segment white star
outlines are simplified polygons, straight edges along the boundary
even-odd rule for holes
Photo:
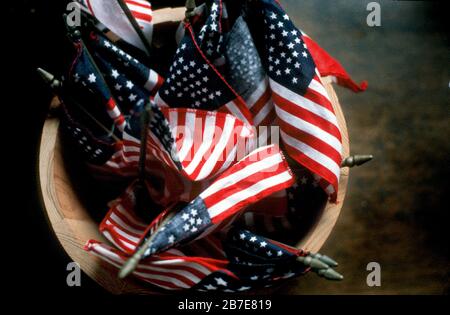
[[[196,219],[192,218],[189,220],[190,224],[194,225],[195,224],[195,220]]]
[[[131,94],[130,93],[129,99],[131,102],[135,101],[137,97],[137,95]]]
[[[213,11],[217,11],[218,9],[218,5],[215,3],[213,3],[211,7],[212,12]]]
[[[104,46],[109,48],[110,46],[111,48],[111,44],[109,42],[105,41],[104,42]]]
[[[92,73],[91,73],[88,78],[88,80],[91,84],[92,83],[96,82],[96,76]]]
[[[253,236],[253,237],[250,238],[250,242],[255,242],[257,238]]]
[[[173,242],[174,244],[175,238],[175,236],[174,235],[170,235],[168,239],[170,241],[168,242],[172,244]]]
[[[237,290],[240,291],[245,291],[251,289],[251,287],[243,286]]]
[[[307,184],[307,178],[304,176],[303,176],[300,181],[301,181],[302,186],[303,185]]]
[[[131,81],[127,81],[126,83],[126,87],[129,89],[131,89],[135,86],[134,85]]]
[[[212,31],[217,31],[217,25],[214,21],[210,26]]]
[[[215,290],[218,288],[212,285],[208,285],[210,284],[206,285],[205,284],[205,288],[208,290]]]
[[[184,44],[186,43],[182,44],[180,48],[182,49],[180,50],[184,50],[186,48],[186,44]]]
[[[299,53],[296,51],[295,51],[292,53],[294,57],[298,57]]]
[[[280,249],[277,253],[277,256],[282,256],[283,254],[283,253]]]
[[[194,216],[196,216],[198,212],[196,209],[192,209],[191,211],[191,215]]]
[[[277,16],[273,11],[270,17],[272,19],[276,19],[277,17]]]
[[[196,224],[197,222],[197,226],[198,225],[202,224],[202,219],[198,218]]]
[[[305,57],[306,59],[307,55],[306,51],[303,51],[302,53],[303,57]]]
[[[112,46],[112,50],[115,52],[119,51],[117,50],[119,49],[115,46]]]
[[[295,76],[292,80],[292,83],[296,84],[297,82],[298,84],[298,80]]]
[[[184,221],[188,220],[189,216],[189,214],[188,213],[184,213],[182,216],[182,218]]]
[[[186,223],[183,227],[184,231],[188,231],[190,228],[191,227],[187,224]]]
[[[191,230],[192,233],[194,233],[198,231],[198,228],[197,227],[193,227]]]
[[[267,256],[270,256],[268,257],[272,256],[272,252],[271,251],[268,251],[266,252]]]
[[[290,74],[291,70],[292,69],[286,68],[285,71],[286,74]]]
[[[114,76],[115,80],[119,75],[118,71],[114,69],[112,70],[112,74],[111,74],[113,78]]]
[[[301,66],[299,62],[296,62],[294,65],[295,68],[300,68],[300,66]]]
[[[267,243],[264,241],[260,243],[260,246],[261,248],[266,247]]]
[[[190,64],[191,67],[195,67],[196,63],[193,61],[191,61]]]
[[[114,86],[115,90],[120,91],[122,87],[120,84],[117,84]]]
[[[258,277],[256,274],[254,277],[253,275],[250,279],[254,281],[258,279]]]
[[[240,239],[243,240],[247,237],[246,236],[243,232],[241,235],[240,233]]]
[[[227,282],[225,281],[221,278],[215,278],[215,280],[217,283],[217,285],[227,286]]]
[[[282,17],[286,20],[289,20],[289,16],[286,14]]]

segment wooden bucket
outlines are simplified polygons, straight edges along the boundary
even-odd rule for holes
[[[137,280],[132,277],[122,280],[117,277],[117,269],[82,249],[88,240],[93,239],[108,243],[99,231],[99,221],[93,218],[93,209],[89,209],[78,193],[83,185],[76,184],[70,174],[70,164],[64,159],[59,131],[59,118],[51,117],[46,120],[43,127],[39,152],[38,171],[40,191],[44,210],[48,218],[49,223],[62,246],[71,259],[79,264],[82,270],[91,278],[108,291],[115,294],[153,294],[157,292],[148,284]],[[347,188],[349,168],[342,168],[339,186],[338,203],[327,203],[315,220],[304,232],[304,237],[298,242],[297,247],[312,252],[318,252],[330,234],[337,220],[343,204]],[[343,148],[343,157],[349,156],[349,142],[347,128],[344,116],[330,78],[324,77],[322,80],[332,102],[342,134]],[[155,32],[158,32],[158,27],[163,28],[170,24],[178,23],[184,18],[185,7],[178,8],[167,8],[154,11]]]

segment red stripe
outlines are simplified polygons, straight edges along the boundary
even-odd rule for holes
[[[337,151],[331,146],[326,142],[314,136],[300,130],[287,123],[280,119],[279,124],[281,128],[285,133],[298,140],[306,144],[325,155],[330,158],[334,161],[339,165],[341,160],[341,153]]]
[[[315,173],[322,177],[332,185],[335,187],[335,191],[337,191],[338,185],[338,179],[335,174],[321,164],[310,158],[303,153],[299,151],[295,148],[285,143],[286,149],[289,155],[302,165],[304,166],[314,173]]]
[[[134,17],[138,20],[142,20],[150,23],[152,20],[152,16],[147,14],[135,11],[131,11]]]
[[[273,92],[273,99],[276,105],[285,111],[314,125],[332,135],[340,141],[342,141],[341,135],[340,131],[337,126],[323,118],[284,98],[277,93]]]
[[[147,9],[151,9],[152,8],[150,3],[148,2],[143,3],[131,0],[125,0],[127,4],[130,4],[142,7]]]

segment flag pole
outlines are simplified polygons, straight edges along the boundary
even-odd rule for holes
[[[144,46],[147,52],[147,55],[150,56],[151,54],[151,44],[147,39],[141,29],[124,0],[117,0],[117,1],[121,8],[124,12],[127,18],[143,43]]]

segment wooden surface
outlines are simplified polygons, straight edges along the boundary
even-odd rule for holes
[[[94,221],[76,193],[63,160],[60,139],[58,131],[59,122],[58,118],[50,118],[45,121],[41,138],[39,157],[39,182],[43,205],[53,231],[64,249],[73,261],[77,262],[85,273],[108,291],[115,294],[154,294],[148,284],[144,284],[132,279],[121,280],[116,277],[117,272],[115,268],[84,250],[83,248],[86,242],[91,239],[107,242],[98,229],[98,223]],[[343,168],[341,174],[337,204],[328,203],[314,226],[298,245],[300,248],[314,252],[319,251],[331,232],[336,222],[344,202],[348,179],[348,168]],[[343,143],[343,157],[349,156],[349,145],[348,134],[344,116],[341,109],[339,102],[329,79],[323,78],[324,84],[331,98],[342,133]],[[182,19],[184,15],[184,9],[164,9],[164,14],[158,14],[155,10],[155,18],[161,23]]]

